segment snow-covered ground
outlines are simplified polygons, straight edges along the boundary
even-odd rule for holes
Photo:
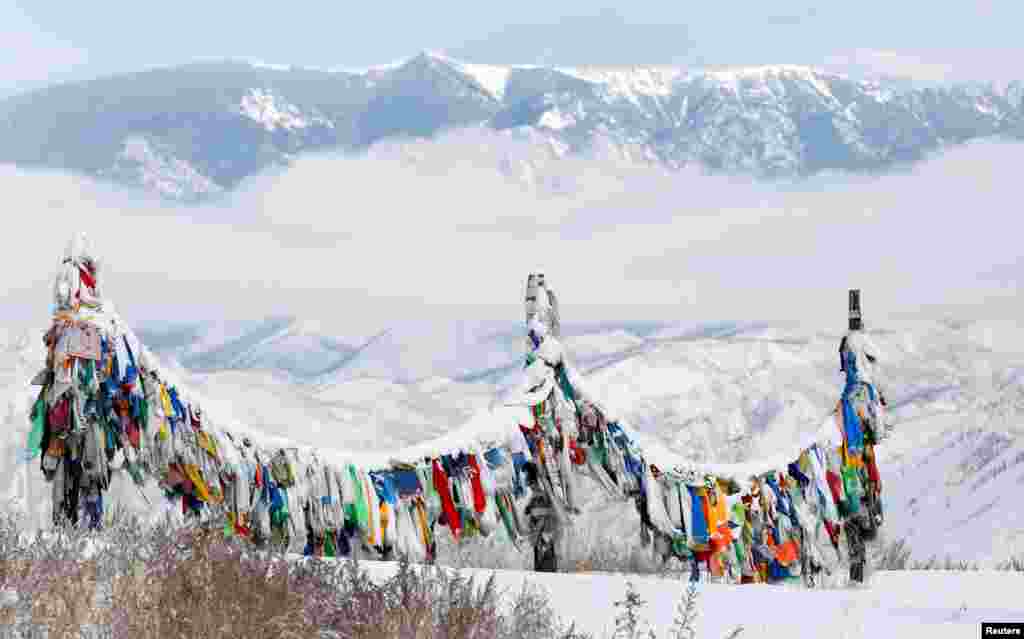
[[[981,622],[1024,622],[1024,602],[1019,595],[1022,579],[1019,573],[922,571],[918,572],[878,572],[864,589],[810,590],[797,587],[698,584],[698,615],[695,625],[698,637],[723,638],[740,625],[744,630],[740,636],[767,639],[834,638],[904,639],[908,637],[953,638],[979,637]],[[618,610],[613,605],[624,597],[628,580],[648,604],[641,614],[661,636],[666,638],[686,583],[654,577],[588,574],[540,574],[494,570],[498,586],[514,592],[526,581],[543,586],[550,593],[552,605],[564,619],[576,622],[579,630],[593,633],[596,638],[610,636]],[[365,563],[372,576],[385,577],[395,570],[394,563]],[[492,571],[464,571],[485,580]]]
[[[898,431],[879,451],[887,506],[886,539],[907,538],[915,559],[949,556],[955,560],[996,561],[1024,551],[1024,506],[1019,498],[1024,472],[1020,417],[1024,409],[1024,328],[1014,323],[931,323],[891,324],[874,336],[887,355],[888,390]],[[590,389],[635,427],[652,458],[745,463],[786,455],[819,429],[838,389],[836,333],[800,326],[706,327],[669,326],[653,332],[611,327],[567,339]],[[485,436],[495,437],[514,426],[516,411],[491,406],[493,398],[516,379],[515,369],[484,376],[486,381],[455,381],[450,362],[417,359],[417,367],[435,373],[412,381],[339,371],[312,384],[271,369],[192,372],[169,363],[167,372],[201,395],[206,412],[219,424],[304,446],[337,450],[338,456],[378,462],[463,445]],[[809,590],[795,587],[700,584],[698,637],[724,637],[738,627],[755,637],[977,637],[983,621],[1024,621],[1020,573],[919,571],[873,573],[864,588]],[[488,559],[483,565],[521,569],[496,571],[498,586],[514,591],[526,580],[545,586],[559,615],[598,637],[607,636],[629,580],[648,603],[642,614],[663,637],[671,625],[685,583],[653,577],[599,574],[529,574],[529,557],[496,536],[472,544],[465,556]],[[0,459],[0,497],[14,498],[41,525],[49,518],[49,492],[36,463],[18,464],[15,458],[27,434],[26,411],[34,393],[27,383],[44,359],[38,331],[0,329],[0,418],[6,434]],[[640,523],[631,504],[609,501],[590,487],[574,544],[579,555],[607,539],[635,546]],[[142,493],[124,477],[115,477],[110,501],[159,512],[163,499],[151,483]],[[399,341],[383,351],[382,360],[360,363],[361,371],[392,370],[394,354],[430,346]],[[392,563],[366,562],[372,574],[383,577],[395,569]],[[477,349],[508,349],[483,340]]]

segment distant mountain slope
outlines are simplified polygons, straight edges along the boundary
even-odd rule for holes
[[[605,148],[632,160],[676,168],[695,162],[715,170],[746,172],[765,177],[803,175],[829,170],[880,171],[950,145],[988,136],[1024,137],[1024,85],[1018,82],[1002,88],[978,85],[911,90],[858,81],[811,68],[781,65],[704,72],[673,68],[580,68],[508,67],[468,64],[423,53],[400,64],[361,72],[327,71],[262,66],[236,62],[194,64],[56,86],[0,100],[0,161],[24,166],[66,169],[148,189],[178,200],[197,200],[234,188],[243,179],[263,170],[286,167],[298,153],[330,149],[355,152],[383,139],[431,136],[448,129],[473,125],[522,134],[551,157]]]
[[[412,320],[396,320],[367,335],[340,334],[318,322],[289,318],[269,318],[257,321],[143,324],[137,334],[158,354],[196,372],[206,373],[228,370],[259,370],[285,374],[300,382],[315,385],[368,377],[411,383],[441,376],[458,380],[492,379],[520,366],[524,342],[517,322],[509,321],[472,321],[432,322]],[[620,355],[624,349],[643,342],[643,338],[669,325],[655,322],[569,323],[564,326],[564,333],[585,366]]]
[[[300,377],[314,375],[347,359],[356,349],[352,346],[344,343],[335,337],[318,332],[315,327],[285,318],[271,318],[258,322],[226,322],[174,325],[159,327],[145,327],[139,330],[140,338],[160,353],[175,358],[184,366],[197,371],[232,369],[265,369],[276,370]]]

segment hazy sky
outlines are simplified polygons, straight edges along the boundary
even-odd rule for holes
[[[269,4],[231,0],[180,0],[170,3],[104,0],[80,3],[48,0],[5,0],[0,7],[0,94],[54,82],[212,58],[241,58],[318,67],[355,67],[390,62],[429,48],[475,62],[581,64],[730,64],[787,63],[816,64],[913,76],[928,80],[975,78],[999,80],[1020,73],[1015,67],[1024,56],[1019,28],[1024,22],[1024,4],[1018,0],[983,0],[956,2],[869,0],[824,3],[793,0],[722,2],[620,2],[618,7],[581,0],[546,1],[532,0],[504,3],[459,1],[407,3],[297,2]]]
[[[0,258],[3,319],[45,320],[51,277],[64,244],[73,230],[88,230],[108,264],[108,289],[130,319],[240,318],[287,314],[337,322],[356,332],[377,330],[392,317],[519,318],[524,274],[543,267],[559,293],[570,321],[610,319],[808,319],[842,324],[847,287],[864,287],[868,313],[1020,317],[1023,264],[1020,257],[1019,167],[1024,165],[1024,146],[987,143],[953,150],[905,174],[855,179],[820,178],[788,188],[734,179],[624,167],[606,158],[565,160],[545,170],[559,173],[570,193],[552,197],[509,182],[495,169],[503,157],[531,151],[489,134],[462,132],[422,144],[427,163],[412,167],[383,145],[361,158],[307,157],[282,176],[253,178],[224,202],[185,209],[60,173],[37,173],[0,165],[0,187],[9,216]],[[428,48],[473,61],[501,63],[811,63],[909,76],[928,81],[1011,78],[1024,55],[1019,43],[1024,2],[929,3],[870,0],[821,7],[794,1],[736,3],[625,3],[617,12],[580,1],[502,3],[277,3],[181,0],[159,4],[119,1],[78,3],[0,1],[0,94],[62,80],[212,58],[233,57],[320,67],[354,67],[392,61]]]

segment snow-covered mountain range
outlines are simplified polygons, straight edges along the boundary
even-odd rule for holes
[[[597,152],[672,169],[695,163],[716,171],[741,172],[766,177],[805,175],[826,171],[878,171],[921,158],[948,145],[990,136],[1024,138],[1024,84],[955,86],[914,90],[883,82],[859,81],[813,68],[783,65],[709,71],[678,68],[570,68],[468,64],[425,52],[401,63],[359,71],[302,69],[240,62],[200,63],[52,87],[0,100],[0,162],[69,170],[140,187],[180,200],[197,200],[229,190],[257,172],[286,167],[299,153],[328,150],[356,152],[384,139],[428,138],[451,128],[481,127],[531,142],[546,159]]]
[[[345,451],[391,451],[459,433],[466,424],[477,423],[504,389],[518,380],[522,343],[517,323],[398,324],[371,336],[334,336],[314,322],[276,319],[263,322],[144,328],[137,333],[188,385],[206,398],[204,408],[260,431],[306,445]],[[948,556],[967,561],[999,560],[1024,552],[1024,507],[1017,498],[1024,476],[1024,325],[1013,322],[886,322],[871,333],[886,355],[885,380],[897,433],[880,448],[887,512],[886,534],[889,539],[907,538],[917,559]],[[702,462],[744,462],[776,457],[816,432],[840,391],[837,347],[840,331],[793,324],[702,325],[641,323],[566,327],[566,343],[591,390],[635,429],[643,447]],[[12,463],[27,431],[26,412],[33,393],[27,383],[45,357],[37,331],[0,331],[0,405],[6,432],[4,466]],[[622,517],[611,511],[593,516]]]

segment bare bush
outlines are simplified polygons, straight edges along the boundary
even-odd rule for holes
[[[923,561],[911,559],[912,555],[912,550],[904,538],[888,544],[884,545],[875,562],[875,569],[880,570],[903,571],[924,571],[928,570],[943,571],[977,571],[981,569],[980,563],[963,560],[956,560],[948,555],[943,558],[933,556]]]
[[[896,571],[909,570],[911,565],[911,556],[912,552],[906,540],[900,539],[892,543],[884,545],[875,563],[875,570],[892,570]]]
[[[131,569],[114,576],[112,626],[115,637],[218,637],[241,636],[266,637],[305,637],[316,634],[315,628],[308,622],[301,591],[291,588],[288,567],[283,557],[263,557],[247,552],[238,544],[225,539],[217,529],[182,530],[177,537],[155,547],[155,556],[131,564]]]
[[[969,562],[965,560],[956,560],[948,555],[940,560],[936,555],[923,562],[912,562],[908,569],[913,570],[957,571],[962,572],[980,570],[980,566],[976,563]]]
[[[696,639],[696,630],[694,625],[697,615],[697,603],[698,593],[696,584],[691,582],[681,597],[677,607],[676,615],[670,633],[674,639]]]
[[[547,592],[542,588],[532,584],[525,583],[514,597],[509,615],[509,623],[505,629],[505,636],[510,639],[521,637],[535,637],[539,639],[589,639],[588,635],[576,631],[574,623],[565,628],[552,606]]]
[[[674,558],[664,561],[659,558],[655,558],[650,547],[642,547],[611,537],[593,537],[585,532],[574,529],[566,535],[569,550],[567,560],[564,564],[564,572],[577,573],[602,573],[646,575],[678,579],[689,576],[691,567]]]
[[[1021,556],[1012,557],[996,565],[996,569],[1001,571],[1024,572],[1024,555],[1019,555]]]
[[[658,639],[659,635],[655,633],[648,621],[641,615],[647,603],[642,599],[631,582],[627,582],[624,598],[613,604],[622,611],[615,617],[615,629],[609,639]],[[696,639],[697,633],[695,623],[699,612],[698,605],[699,591],[696,583],[691,582],[681,595],[672,625],[664,636],[668,639]],[[743,626],[737,626],[727,635],[727,639],[737,639],[744,631]]]
[[[513,597],[498,591],[494,577],[483,581],[438,567],[414,567],[404,558],[392,578],[377,582],[357,562],[306,558],[297,560],[279,552],[257,551],[234,538],[224,538],[220,522],[213,520],[201,526],[146,525],[128,512],[113,511],[105,530],[96,532],[67,527],[26,538],[15,518],[0,514],[0,608],[9,636],[170,638],[177,637],[335,637],[347,639],[485,639],[587,639],[557,617],[544,590],[527,584]]]
[[[615,630],[612,636],[613,639],[656,639],[656,635],[648,622],[640,616],[640,612],[646,607],[647,602],[642,599],[631,581],[626,583],[626,592],[622,600],[616,601],[613,605],[622,611],[615,617]]]
[[[8,630],[21,636],[35,636],[47,628],[49,637],[78,637],[82,628],[98,628],[108,624],[109,618],[104,610],[95,606],[102,546],[95,533],[72,527],[62,527],[49,531],[38,531],[33,535],[26,535],[21,528],[22,521],[15,515],[4,514],[0,531],[0,551],[4,552],[0,560],[0,590],[6,594],[3,616]]]
[[[437,565],[463,569],[479,569],[494,570],[498,569],[517,570],[530,570],[533,566],[533,557],[532,548],[529,543],[521,542],[517,545],[512,544],[506,537],[493,534],[487,538],[476,538],[471,541],[457,541],[445,531],[439,530],[437,537]]]
[[[460,572],[437,567],[414,567],[403,557],[393,577],[378,585],[363,574],[354,562],[342,562],[341,601],[340,616],[332,627],[340,636],[364,639],[382,639],[386,637],[406,637],[420,639],[474,639],[479,638],[584,639],[571,624],[567,629],[558,617],[543,589],[526,583],[511,599],[498,590],[493,576],[480,584],[474,577],[464,577]]]

